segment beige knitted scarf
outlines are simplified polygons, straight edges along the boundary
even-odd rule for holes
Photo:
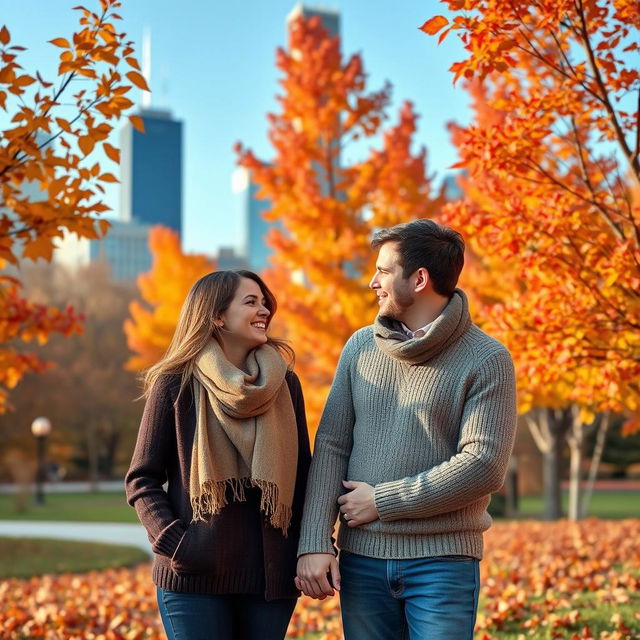
[[[288,386],[285,379],[287,365],[277,349],[266,343],[251,351],[247,361],[248,374],[237,368],[227,360],[219,343],[213,338],[197,358],[193,381],[196,413],[196,428],[192,452],[189,489],[194,522],[218,513],[227,503],[227,489],[232,490],[233,500],[245,501],[245,487],[259,487],[262,493],[260,509],[275,528],[280,528],[286,536],[290,521],[296,475],[298,445],[296,419]]]

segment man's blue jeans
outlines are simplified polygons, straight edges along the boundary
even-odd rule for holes
[[[345,640],[472,640],[477,608],[479,588],[479,560],[464,556],[446,556],[430,558],[391,560],[366,557],[340,551],[341,590],[340,595]]]
[[[296,603],[294,598],[266,602],[263,596],[253,595],[208,595],[177,593],[157,588],[157,600],[163,624],[168,640],[283,640]]]

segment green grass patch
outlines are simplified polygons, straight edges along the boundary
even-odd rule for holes
[[[542,624],[534,628],[532,634],[528,635],[530,630],[521,627],[527,619],[531,619],[537,614],[533,613],[522,620],[509,620],[504,623],[503,629],[499,630],[492,628],[488,630],[491,636],[499,640],[520,640],[524,637],[532,637],[538,640],[552,640],[558,637],[569,637],[573,633],[580,634],[585,625],[589,627],[592,637],[597,638],[603,632],[611,633],[617,630],[616,624],[611,618],[615,615],[619,615],[622,621],[630,631],[630,638],[640,637],[640,619],[636,618],[636,613],[640,608],[640,596],[637,592],[627,591],[630,602],[604,603],[598,601],[598,594],[591,592],[586,592],[575,594],[569,608],[558,608],[552,612],[561,617],[569,612],[577,610],[579,615],[575,623],[558,629],[553,629],[551,624]],[[479,604],[479,613],[483,608],[482,598]],[[562,633],[561,636],[554,635],[554,631]]]
[[[617,519],[636,518],[640,517],[640,492],[634,491],[600,491],[592,495],[588,516],[603,519]],[[544,511],[544,502],[542,496],[527,496],[520,499],[518,515],[524,517],[532,519],[540,519]],[[568,512],[568,495],[565,491],[562,496],[564,514]]]
[[[124,492],[100,492],[88,493],[57,493],[45,494],[45,505],[35,505],[31,500],[26,511],[18,512],[15,506],[15,497],[11,495],[0,495],[0,520],[62,521],[134,523],[138,522],[136,511],[126,503]]]
[[[603,631],[611,633],[616,630],[616,625],[611,618],[617,613],[630,631],[630,638],[640,637],[640,621],[635,614],[640,608],[640,593],[627,591],[630,601],[625,603],[602,603],[598,601],[598,594],[591,592],[585,592],[577,594],[573,597],[569,608],[559,608],[552,612],[560,617],[576,609],[580,613],[575,624],[555,630],[549,623],[535,627],[529,636],[530,629],[522,628],[522,624],[533,617],[535,613],[527,616],[522,620],[509,620],[504,623],[504,628],[500,630],[492,628],[487,630],[491,637],[500,640],[522,640],[522,638],[534,638],[538,640],[553,640],[558,637],[569,638],[572,633],[580,634],[585,626],[589,626],[593,637],[598,638]],[[309,633],[301,636],[301,640],[315,640],[323,637],[324,633]],[[479,605],[479,614],[483,610],[484,602],[481,598]],[[554,632],[560,632],[562,636],[554,636]],[[476,637],[481,635],[483,631],[478,631]]]
[[[13,578],[27,578],[46,574],[79,573],[110,568],[127,567],[149,561],[148,556],[140,549],[124,546],[82,542],[41,539],[0,538],[0,579]]]

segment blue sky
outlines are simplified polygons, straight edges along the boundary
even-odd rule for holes
[[[143,28],[150,28],[152,41],[152,106],[167,108],[184,123],[183,174],[183,249],[214,254],[220,246],[242,247],[244,229],[239,200],[231,193],[231,175],[235,167],[234,142],[241,141],[266,160],[272,155],[267,138],[266,112],[277,110],[278,74],[275,65],[275,49],[285,44],[285,18],[295,4],[294,0],[194,0],[180,4],[167,0],[124,0],[119,12],[123,19],[119,26],[135,43],[140,60]],[[427,147],[429,172],[437,174],[436,183],[457,159],[445,128],[446,121],[468,122],[468,97],[461,87],[453,88],[449,65],[463,57],[462,47],[454,36],[437,47],[437,39],[425,35],[417,29],[429,17],[446,11],[445,6],[435,0],[330,0],[323,3],[311,2],[307,5],[340,10],[343,55],[361,53],[368,76],[368,89],[379,89],[387,79],[393,86],[393,105],[389,112],[393,123],[402,100],[411,99],[421,117],[416,143]],[[27,73],[37,69],[47,77],[53,76],[60,50],[46,42],[56,36],[69,37],[76,28],[78,13],[70,9],[80,3],[95,9],[97,0],[24,0],[20,3],[3,1],[0,24],[7,24],[14,43],[28,48],[20,60]],[[118,185],[108,191],[106,201],[118,213]],[[343,160],[356,159],[365,149],[344,153]]]

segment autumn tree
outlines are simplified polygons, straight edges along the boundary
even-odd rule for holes
[[[124,322],[124,329],[130,350],[135,354],[127,361],[127,368],[131,370],[142,370],[157,362],[165,352],[173,335],[182,305],[192,285],[201,277],[215,270],[215,262],[202,254],[186,254],[182,252],[178,234],[169,228],[157,226],[151,229],[149,237],[149,246],[152,256],[152,266],[151,271],[138,277],[137,283],[143,302],[133,301],[130,306],[130,317]]]
[[[338,37],[331,38],[317,17],[306,20],[300,17],[290,25],[288,49],[277,49],[276,64],[281,73],[280,112],[268,115],[270,140],[275,155],[268,162],[258,159],[250,150],[238,145],[239,164],[247,169],[260,189],[258,195],[271,203],[264,217],[274,223],[267,242],[275,250],[266,277],[278,298],[280,327],[286,333],[297,353],[297,369],[302,379],[312,428],[316,426],[343,344],[356,329],[371,322],[375,315],[375,298],[367,289],[375,259],[369,243],[373,228],[433,215],[436,205],[426,173],[426,152],[412,150],[417,117],[410,102],[403,104],[396,124],[384,129],[390,100],[390,85],[376,91],[368,91],[362,58],[356,54],[343,61]],[[355,141],[372,141],[381,137],[380,145],[359,162],[344,163],[345,156],[354,154]]]
[[[45,415],[52,420],[53,429],[48,449],[51,460],[65,468],[69,477],[88,477],[94,481],[123,474],[129,462],[142,410],[142,403],[136,401],[140,394],[140,387],[134,373],[123,371],[124,364],[130,356],[122,326],[128,312],[128,306],[136,294],[134,285],[112,281],[105,265],[93,264],[72,272],[60,266],[40,263],[23,267],[23,285],[26,296],[44,306],[70,304],[86,317],[82,334],[69,337],[54,335],[41,349],[41,357],[55,365],[41,374],[29,373],[11,395],[13,411],[0,416],[0,437],[4,450],[12,448],[35,455],[33,438],[29,426],[36,416]]]
[[[61,51],[56,79],[47,80],[38,72],[26,73],[20,64],[20,55],[24,48],[13,43],[7,26],[0,28],[0,106],[8,116],[0,141],[0,266],[17,265],[21,259],[51,259],[55,241],[68,231],[83,237],[95,239],[106,233],[108,222],[97,217],[109,208],[102,202],[103,184],[117,181],[114,175],[90,160],[99,144],[111,161],[119,162],[119,151],[107,141],[114,124],[133,103],[127,96],[132,84],[147,89],[126,34],[116,31],[115,22],[121,19],[115,11],[121,4],[116,0],[98,0],[98,12],[79,6],[79,27],[69,40],[59,36],[49,42]],[[34,353],[25,353],[19,344],[36,339],[43,344],[52,332],[68,335],[80,330],[80,316],[71,308],[61,309],[35,304],[24,297],[18,278],[5,272],[0,278],[0,411],[5,411],[8,389],[16,385],[27,371],[41,371],[45,365]],[[132,115],[133,125],[141,126],[139,119]]]
[[[429,33],[458,32],[469,56],[451,67],[454,77],[483,82],[488,107],[499,117],[479,119],[456,133],[460,162],[476,194],[446,208],[444,219],[464,232],[472,251],[490,266],[498,267],[511,283],[508,295],[485,303],[482,313],[491,332],[505,342],[515,357],[521,383],[520,410],[542,407],[571,413],[566,431],[572,450],[573,475],[579,477],[579,463],[585,442],[584,426],[593,422],[595,415],[611,412],[638,413],[640,398],[640,201],[640,179],[637,96],[640,92],[640,75],[631,63],[638,50],[638,15],[635,3],[571,0],[548,4],[488,0],[444,2],[454,14],[453,21],[437,15],[422,26]],[[572,516],[579,516],[578,494],[572,493]]]

